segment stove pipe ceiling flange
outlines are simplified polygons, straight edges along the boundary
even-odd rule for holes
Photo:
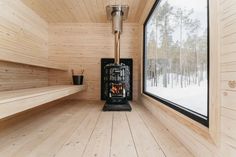
[[[129,6],[125,5],[110,5],[106,7],[107,17],[108,20],[112,21],[112,32],[115,36],[115,62],[116,64],[120,64],[120,34],[122,33],[123,27],[123,21],[127,19],[128,16]]]

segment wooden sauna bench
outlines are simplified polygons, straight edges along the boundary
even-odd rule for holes
[[[84,85],[55,85],[57,86],[52,86],[36,88],[24,89],[19,90],[9,91],[0,92],[0,119],[2,119],[10,116],[23,111],[33,108],[52,101],[62,98],[81,91],[85,89]]]

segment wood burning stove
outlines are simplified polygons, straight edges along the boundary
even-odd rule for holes
[[[107,77],[108,73],[104,70],[106,70],[106,66],[112,63],[114,63],[114,58],[101,58],[101,96],[101,100],[107,100],[108,86],[105,86],[105,82],[107,82]],[[127,87],[128,88],[126,93],[127,99],[128,101],[132,101],[133,95],[133,90],[132,92],[133,86],[132,88],[133,72],[133,62],[132,58],[121,58],[120,60],[120,64],[122,64],[128,67],[129,73],[129,79]]]
[[[128,102],[127,97],[127,96],[130,92],[130,74],[129,67],[124,64],[120,64],[118,65],[114,63],[113,63],[105,66],[105,73],[104,78],[105,84],[104,82],[105,90],[106,102],[103,109],[105,111],[125,111],[123,110],[131,111],[131,108]]]
[[[127,93],[131,92],[130,91],[130,73],[129,68],[126,64],[120,63],[120,34],[122,33],[123,21],[127,18],[129,6],[117,5],[111,5],[113,6],[108,6],[106,7],[108,20],[112,20],[113,32],[115,36],[115,62],[107,65],[105,67],[105,74],[104,78],[105,84],[105,88],[106,102],[103,108],[104,111],[121,111],[126,110],[131,111],[131,107],[128,102],[127,97]]]
[[[129,67],[123,64],[115,65],[117,64],[109,64],[105,66],[105,79],[104,77],[105,83],[105,93],[107,100],[108,103],[126,103],[127,99],[127,94],[131,92],[129,90],[130,82],[129,75],[130,77]]]

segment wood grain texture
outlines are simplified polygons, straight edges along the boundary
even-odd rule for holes
[[[113,113],[111,112],[102,112],[94,129],[83,153],[82,156],[88,157],[92,156],[101,157],[110,157],[110,150],[112,131]]]
[[[107,22],[106,15],[106,11],[105,7],[108,5],[121,4],[130,6],[128,22],[138,22],[138,21],[147,1],[148,0],[52,0],[48,1],[40,0],[22,0],[23,3],[33,10],[44,19],[49,23],[103,23]]]
[[[83,68],[85,70],[84,74],[84,78],[85,84],[89,87],[86,91],[81,93],[80,96],[75,96],[79,99],[87,99],[100,100],[100,73],[101,71],[100,66],[101,58],[114,58],[114,36],[111,32],[111,23],[91,23],[89,24],[55,24],[49,26],[49,59],[60,64],[65,63],[69,65],[69,69],[74,69],[75,73],[78,75]],[[138,42],[140,37],[139,32],[139,28],[138,24],[124,23],[124,30],[121,36],[121,58],[133,58],[133,96],[136,100],[139,86],[139,56],[140,46]],[[65,72],[55,71],[49,70],[49,85],[62,84],[71,84],[72,81],[71,72]]]
[[[59,151],[57,152],[56,157],[63,157],[69,155],[67,154],[71,154],[74,156],[82,156],[82,154],[83,154],[88,142],[101,114],[100,109],[101,111],[101,103],[97,104],[99,105],[93,105],[93,107],[85,118],[80,124],[80,125],[67,140],[63,145]]]
[[[6,61],[25,64],[55,69],[64,70],[68,69],[63,65],[59,65],[55,63],[48,61],[48,23],[33,11],[22,3],[20,0],[1,0],[0,5],[1,14],[0,15],[0,61]]]
[[[57,86],[53,86],[37,88],[26,89],[16,90],[14,91],[0,92],[0,119],[2,119],[13,115],[27,110],[44,104],[53,101],[70,95],[76,93],[85,89],[84,85],[77,86],[71,85],[59,85]]]
[[[145,6],[141,14],[138,22],[142,25],[143,25],[146,19],[147,18],[150,11],[150,10],[155,2],[155,0],[147,0],[147,3],[146,1]]]
[[[67,157],[68,155],[71,157],[92,157],[90,156],[115,157],[147,157],[152,156],[156,157],[165,155],[165,157],[192,157],[192,155],[172,134],[165,128],[163,124],[154,117],[151,114],[145,107],[134,104],[132,112],[101,112],[103,102],[99,101],[63,100],[58,104],[51,107],[46,110],[42,110],[34,115],[25,119],[20,119],[17,125],[13,125],[9,129],[0,131],[0,156],[9,157],[53,157]]]
[[[233,0],[224,1],[222,0],[220,2],[220,8],[221,40],[221,94],[222,99],[221,104],[221,128],[222,146],[223,150],[222,151],[224,156],[234,157],[236,153],[236,116],[236,109],[235,105],[236,89],[229,86],[229,81],[236,81],[236,68],[235,70],[236,62],[236,47],[235,43],[236,39],[236,33],[235,35],[236,29],[235,25],[236,17],[235,15],[236,11],[236,2]]]
[[[74,108],[71,114],[70,113],[65,116],[63,116],[63,120],[59,120],[59,125],[54,123],[50,129],[49,127],[46,132],[45,130],[44,132],[44,136],[41,136],[45,138],[38,138],[32,139],[24,145],[24,149],[21,149],[13,154],[15,154],[19,155],[17,156],[21,156],[36,157],[34,156],[41,157],[50,157],[55,156],[65,142],[71,135],[81,124],[94,106],[92,105],[88,105],[88,107],[85,105],[81,107],[80,108],[75,106],[72,108]],[[56,127],[54,127],[55,125],[57,125]],[[34,149],[34,151],[30,150]],[[37,148],[34,147],[37,146]]]
[[[20,64],[10,63],[11,62],[22,63],[28,64],[35,65],[45,66],[45,60],[48,60],[48,44],[47,46],[48,38],[48,27],[47,23],[36,14],[32,10],[27,7],[19,0],[0,0],[0,11],[1,9],[0,18],[0,91],[4,91],[21,89],[48,86],[48,73],[47,69],[39,68],[33,66],[29,66]],[[3,62],[5,61],[10,61],[10,62]]]
[[[4,62],[0,61],[0,92],[3,91],[16,90],[20,89],[33,88],[48,86],[48,71],[47,69],[31,66],[21,64],[17,64],[8,62]]]
[[[43,65],[44,67],[45,60],[48,60],[48,44],[47,46],[48,38],[48,24],[30,9],[23,4],[20,0],[0,0],[0,11],[1,9],[0,18],[0,91],[4,91],[21,89],[48,86],[48,73],[47,69],[39,68],[33,66],[29,66],[20,64],[10,63],[11,62],[24,63],[35,65]],[[3,62],[5,61],[10,61],[10,62]]]
[[[28,123],[31,119],[32,116],[38,115],[43,111],[49,110],[51,108],[55,105],[61,105],[61,102],[65,102],[63,101],[67,98],[61,98],[63,99],[59,99],[52,102],[46,103],[37,107],[27,110],[11,116],[7,118],[3,119],[0,120],[0,129],[1,131],[9,129],[12,129],[13,126],[16,127],[19,125],[19,121],[24,121],[24,123]]]
[[[135,102],[131,104],[134,104],[136,107],[134,109],[138,114],[139,116],[144,122],[147,127],[155,139],[156,140],[166,156],[187,157],[192,157],[193,155],[187,150],[183,144],[171,135],[169,130],[158,120],[153,121],[153,119],[156,119],[154,115],[149,113],[148,109],[143,106],[138,103],[140,102]]]
[[[125,157],[137,157],[136,146],[135,146],[133,137],[131,132],[130,129],[129,122],[128,124],[126,113],[122,112],[118,112],[113,115],[113,123],[112,134],[111,149],[110,156]],[[124,137],[126,138],[123,138]]]
[[[138,155],[141,156],[154,157],[158,156],[159,157],[165,157],[165,155],[160,146],[155,140],[155,139],[152,134],[145,125],[142,120],[138,115],[137,112],[129,112],[131,113],[126,113],[127,118],[130,126],[132,135],[133,135],[133,139],[135,143]]]
[[[18,61],[27,62],[34,62],[41,64],[40,62],[48,58],[48,50],[47,52],[48,46],[47,44],[48,40],[48,33],[47,29],[49,25],[35,13],[30,9],[23,4],[20,0],[1,0],[0,11],[1,9],[0,20],[0,60]]]
[[[213,153],[215,153],[215,155],[219,154],[219,153],[216,148],[212,141],[207,129],[196,124],[198,123],[190,119],[178,112],[173,110],[166,106],[146,96],[142,96],[141,99],[141,104],[145,106],[148,110],[152,112],[152,114],[162,122],[168,129],[184,146],[188,148],[188,149],[193,155],[197,157],[205,156],[214,157]]]

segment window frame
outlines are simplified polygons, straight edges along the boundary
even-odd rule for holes
[[[142,90],[143,94],[147,95],[167,106],[177,111],[190,118],[207,127],[209,127],[209,113],[210,93],[210,48],[210,27],[209,29],[210,23],[210,18],[209,14],[210,10],[209,5],[209,0],[207,0],[207,116],[201,115],[201,114],[184,107],[177,104],[168,100],[155,95],[146,91],[145,90],[145,66],[146,62],[145,58],[146,50],[146,34],[145,32],[147,24],[150,18],[157,7],[162,0],[156,0],[147,16],[143,25],[143,58],[142,74],[143,72]]]

